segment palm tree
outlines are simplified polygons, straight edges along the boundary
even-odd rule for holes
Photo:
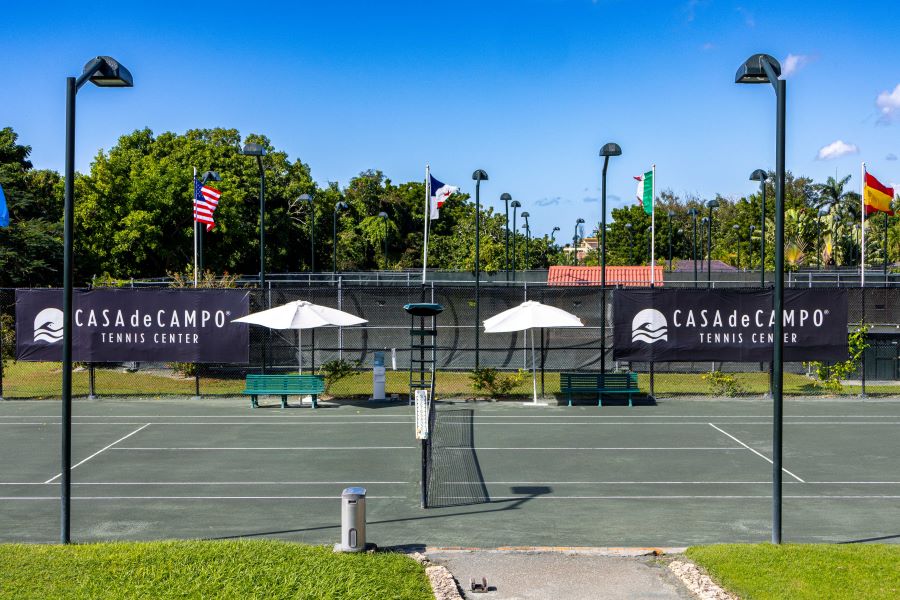
[[[858,193],[844,189],[852,176],[848,175],[839,180],[834,177],[828,177],[826,183],[817,185],[816,189],[819,200],[816,209],[826,208],[832,219],[833,226],[839,226],[841,230],[838,234],[837,227],[833,227],[833,233],[839,237],[832,245],[832,256],[835,260],[839,247],[842,260],[845,264],[847,260],[853,252],[853,244],[848,239],[848,231],[852,231],[852,225],[860,220],[860,197]]]
[[[850,174],[838,181],[835,177],[828,177],[826,183],[817,185],[816,189],[819,201],[816,207],[818,209],[827,208],[829,212],[836,207],[850,198],[851,191],[845,191],[845,187],[851,178]]]

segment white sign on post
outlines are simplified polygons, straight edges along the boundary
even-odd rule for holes
[[[430,402],[428,390],[415,390],[415,417],[416,439],[423,440],[428,439],[429,433],[429,416]]]

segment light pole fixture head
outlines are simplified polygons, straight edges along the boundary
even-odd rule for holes
[[[670,210],[669,212],[668,210],[668,217],[671,218],[675,216],[677,216],[676,215],[675,211]]]
[[[781,75],[781,67],[779,62],[771,56],[766,54],[755,54],[746,60],[738,69],[735,76],[735,83],[757,84],[766,83],[776,83],[770,79],[767,68],[767,65],[776,78]]]
[[[698,212],[698,211],[694,206],[687,211],[690,216],[695,217],[697,216]]]
[[[89,77],[90,81],[99,87],[133,87],[133,78],[130,71],[113,58],[108,56],[99,56],[85,64],[84,72],[86,73],[93,69],[95,61],[101,61],[95,72]]]
[[[680,227],[677,231],[678,234],[680,235],[684,233],[684,230],[681,228]]]
[[[383,219],[387,219],[389,215],[386,212],[382,211],[383,212],[379,212],[379,213],[377,216]]]
[[[703,217],[701,221],[701,223],[705,225],[709,222],[709,218],[707,217]]]
[[[340,201],[335,204],[335,213],[339,212],[339,211],[348,209],[349,207],[347,203],[343,201]]]
[[[740,227],[736,224],[732,226],[732,228],[733,230],[738,231]]]
[[[509,193],[502,193],[499,199],[505,202],[508,202],[513,199]]]
[[[515,200],[513,200],[510,204],[511,207],[516,208],[521,207],[521,203],[519,201]]]
[[[599,155],[604,157],[613,156],[618,156],[622,154],[622,151],[619,145],[615,143],[606,143],[601,149]]]
[[[530,213],[526,211],[522,211],[521,216],[527,220],[530,217]]]
[[[716,199],[710,199],[706,204],[710,209],[719,207],[720,205],[719,201]]]
[[[576,222],[576,226],[578,224],[582,224],[586,221],[582,218],[578,218]]]
[[[479,169],[474,171],[472,175],[472,179],[476,181],[484,181],[489,179],[488,175],[483,169]]]
[[[756,226],[754,225],[750,225],[749,230],[751,234],[756,230]]]
[[[626,229],[630,230],[632,227],[632,223],[629,222],[624,225]]]
[[[556,226],[554,226],[552,230],[552,232],[560,231],[560,227]]]
[[[253,143],[248,143],[243,146],[240,152],[240,154],[248,156],[256,156],[261,157],[266,155],[267,153],[266,149],[261,144]]]
[[[214,181],[221,181],[221,177],[219,173],[214,171],[205,171],[201,177],[201,181],[204,183],[211,180]]]
[[[765,170],[759,169],[753,171],[750,176],[749,180],[756,181],[765,182],[768,176]]]
[[[309,194],[305,193],[300,195],[297,199],[297,201],[302,202],[307,202],[311,203],[312,201],[312,196]]]

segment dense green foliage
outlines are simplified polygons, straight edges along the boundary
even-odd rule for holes
[[[334,183],[317,185],[307,164],[275,148],[265,136],[253,134],[242,137],[235,129],[208,129],[156,134],[145,128],[120,137],[114,148],[96,155],[87,174],[77,175],[75,217],[76,282],[83,285],[94,278],[131,279],[184,271],[193,262],[192,173],[217,170],[223,179],[213,184],[223,193],[216,215],[217,228],[203,236],[205,267],[216,273],[255,274],[259,267],[259,172],[255,158],[238,153],[243,142],[259,142],[269,151],[262,161],[266,178],[266,272],[300,272],[310,269],[311,225],[315,219],[315,266],[320,272],[332,269],[335,203],[345,201],[350,208],[337,214],[337,266],[338,270],[411,269],[421,267],[425,189],[423,182],[394,183],[378,170],[362,172],[343,188]],[[63,181],[56,172],[33,169],[28,159],[30,147],[19,144],[14,130],[0,129],[0,181],[8,198],[12,225],[0,231],[0,286],[56,285],[60,284]],[[785,234],[787,267],[859,264],[859,195],[848,190],[855,184],[849,176],[821,184],[788,174],[786,188]],[[761,198],[759,192],[736,200],[719,197],[713,216],[712,257],[746,269],[758,266],[761,225]],[[451,196],[431,230],[429,267],[472,272],[475,267],[475,205],[466,193]],[[710,213],[699,198],[682,198],[663,190],[657,201],[656,258],[661,262],[667,258],[671,222],[673,258],[684,260],[692,258],[695,227],[689,209],[698,209],[696,236],[697,257],[706,256],[707,235],[701,219]],[[650,217],[637,205],[614,209],[607,237],[608,265],[649,263]],[[526,240],[524,229],[516,231],[516,263],[519,268],[538,268],[570,262],[572,255],[559,247],[570,240],[562,231],[556,241],[546,236]],[[480,244],[481,270],[490,273],[505,269],[504,216],[482,207]],[[878,213],[867,225],[868,262],[878,264],[883,256],[885,217]],[[774,190],[772,177],[767,181],[766,243],[774,243]],[[900,259],[900,218],[888,220],[890,260]],[[585,256],[583,264],[598,264],[596,249]],[[297,201],[301,193],[313,196],[313,204]],[[598,229],[588,214],[587,232]],[[773,269],[773,254],[767,252],[767,269]]]
[[[35,599],[205,598],[312,599],[340,598],[353,599],[428,599],[434,597],[422,566],[404,555],[391,553],[357,554],[334,553],[331,548],[293,544],[275,541],[171,542],[113,543],[78,545],[0,545],[0,593],[4,598]]]
[[[879,544],[815,545],[811,544],[740,544],[691,547],[686,553],[689,558],[707,570],[718,583],[741,598],[748,600],[859,599],[874,600],[900,598],[900,546]]]

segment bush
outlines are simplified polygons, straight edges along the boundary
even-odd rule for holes
[[[867,339],[868,325],[861,323],[854,331],[848,334],[848,360],[831,365],[817,361],[803,364],[813,369],[817,378],[815,384],[819,387],[838,393],[842,391],[843,387],[841,381],[856,372],[860,367],[864,352],[869,346]]]
[[[491,397],[500,397],[507,396],[517,387],[523,384],[530,372],[524,370],[520,370],[514,374],[504,375],[496,369],[490,368],[474,369],[470,375],[473,388],[476,392],[486,391]]]
[[[744,391],[743,386],[738,382],[736,377],[732,374],[724,373],[720,371],[714,371],[701,375],[701,378],[708,383],[711,392],[715,395],[733,397]]]
[[[336,359],[323,363],[319,368],[319,374],[324,375],[325,391],[328,392],[333,384],[338,381],[354,374],[360,365],[360,361],[349,361],[341,359]]]

